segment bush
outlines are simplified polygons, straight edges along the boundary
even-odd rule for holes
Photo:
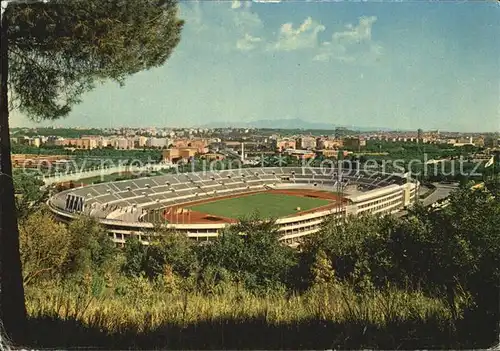
[[[264,291],[278,287],[289,282],[291,269],[296,263],[296,254],[292,249],[279,243],[277,229],[272,221],[262,221],[253,218],[241,220],[240,224],[227,230],[219,237],[209,244],[201,246],[197,249],[198,260],[202,271],[208,267],[216,271],[225,272],[229,273],[234,281],[242,283],[247,288],[253,291]]]
[[[64,264],[67,262],[70,250],[70,234],[64,225],[54,221],[49,213],[44,210],[40,210],[24,218],[21,219],[19,225],[20,245],[21,261],[23,269],[23,280],[26,285],[32,284],[41,279],[53,278],[59,276],[62,272]]]
[[[69,255],[64,272],[68,275],[77,275],[82,276],[90,274],[104,275],[113,273],[117,271],[120,263],[117,259],[117,250],[115,245],[109,237],[107,231],[95,219],[87,217],[81,217],[69,224],[68,228],[70,235],[70,244]]]
[[[402,218],[367,216],[349,218],[345,224],[339,226],[333,221],[327,222],[319,234],[309,238],[304,246],[301,261],[307,267],[311,267],[324,254],[331,262],[337,279],[351,283],[359,291],[382,288],[387,284],[414,291],[422,291],[431,296],[446,299],[456,319],[463,309],[474,309],[483,313],[483,317],[491,321],[499,319],[498,310],[490,307],[497,306],[500,286],[500,203],[498,195],[499,181],[487,182],[483,189],[473,190],[468,187],[461,187],[450,196],[450,204],[445,208],[438,210],[416,206],[411,210],[408,216]],[[313,274],[310,270],[302,269],[303,279],[310,287],[319,273]]]
[[[500,221],[499,181],[488,181],[483,189],[473,190],[464,186],[451,195],[449,206],[439,210],[415,206],[405,218],[366,216],[348,218],[347,222],[339,226],[334,220],[326,221],[318,234],[308,238],[299,252],[279,243],[277,227],[272,221],[264,221],[251,217],[230,228],[215,240],[198,245],[181,234],[162,231],[158,228],[152,233],[144,233],[153,239],[150,246],[143,246],[135,236],[129,239],[122,254],[117,253],[105,231],[92,219],[82,218],[72,223],[67,230],[49,219],[41,212],[21,221],[21,245],[25,277],[31,276],[45,264],[49,274],[36,274],[27,285],[29,313],[63,316],[67,313],[77,319],[101,329],[120,331],[127,328],[143,331],[166,324],[185,326],[188,322],[196,329],[200,323],[212,327],[216,321],[230,320],[236,323],[261,321],[267,327],[277,323],[303,326],[310,322],[346,323],[349,330],[359,325],[396,326],[406,323],[425,329],[453,325],[449,337],[492,339],[499,316],[498,312],[500,271]],[[50,275],[65,274],[64,282],[51,282]],[[52,258],[41,263],[35,260],[40,256]],[[116,269],[124,257],[121,276]]]

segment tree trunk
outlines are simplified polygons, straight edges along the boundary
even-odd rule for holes
[[[8,19],[5,11],[1,19],[0,66],[0,319],[7,336],[15,343],[20,343],[24,335],[25,329],[26,312],[24,300],[24,291],[22,279],[21,264],[19,246],[19,236],[16,212],[10,148],[8,97]]]

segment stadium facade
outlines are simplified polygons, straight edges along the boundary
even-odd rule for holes
[[[351,170],[338,172],[333,169],[300,167],[268,167],[266,168],[246,168],[234,170],[213,171],[172,174],[91,185],[64,191],[52,196],[48,201],[49,208],[59,220],[67,222],[81,215],[87,215],[95,218],[108,229],[109,234],[116,243],[123,244],[130,235],[136,235],[145,244],[149,243],[149,233],[160,223],[168,228],[185,233],[191,238],[198,240],[208,240],[217,236],[229,223],[197,223],[189,220],[164,222],[164,215],[168,208],[184,208],[194,201],[213,200],[223,196],[240,196],[253,192],[259,192],[277,189],[302,189],[334,191],[341,195],[342,199],[337,205],[277,219],[282,241],[290,245],[296,245],[306,236],[318,231],[324,219],[330,216],[340,218],[363,213],[381,214],[396,213],[403,210],[416,199],[419,183],[402,174],[388,174]]]

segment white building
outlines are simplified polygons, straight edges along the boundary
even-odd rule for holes
[[[146,146],[152,148],[161,148],[168,147],[170,143],[170,140],[167,138],[162,138],[150,137],[146,142]]]

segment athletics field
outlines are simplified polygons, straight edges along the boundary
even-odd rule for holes
[[[256,213],[262,218],[277,218],[291,215],[327,205],[331,202],[325,199],[315,198],[268,192],[263,193],[251,194],[209,202],[193,206],[187,208],[195,211],[202,212],[214,216],[219,216],[231,218],[241,218]]]
[[[188,202],[176,205],[163,209],[164,220],[170,223],[235,223],[240,219],[255,214],[264,219],[269,218],[276,219],[301,214],[313,212],[334,207],[340,199],[336,194],[332,192],[295,189],[289,189],[285,190],[275,190],[261,191],[249,193],[228,195],[216,198],[199,200],[194,202]]]

